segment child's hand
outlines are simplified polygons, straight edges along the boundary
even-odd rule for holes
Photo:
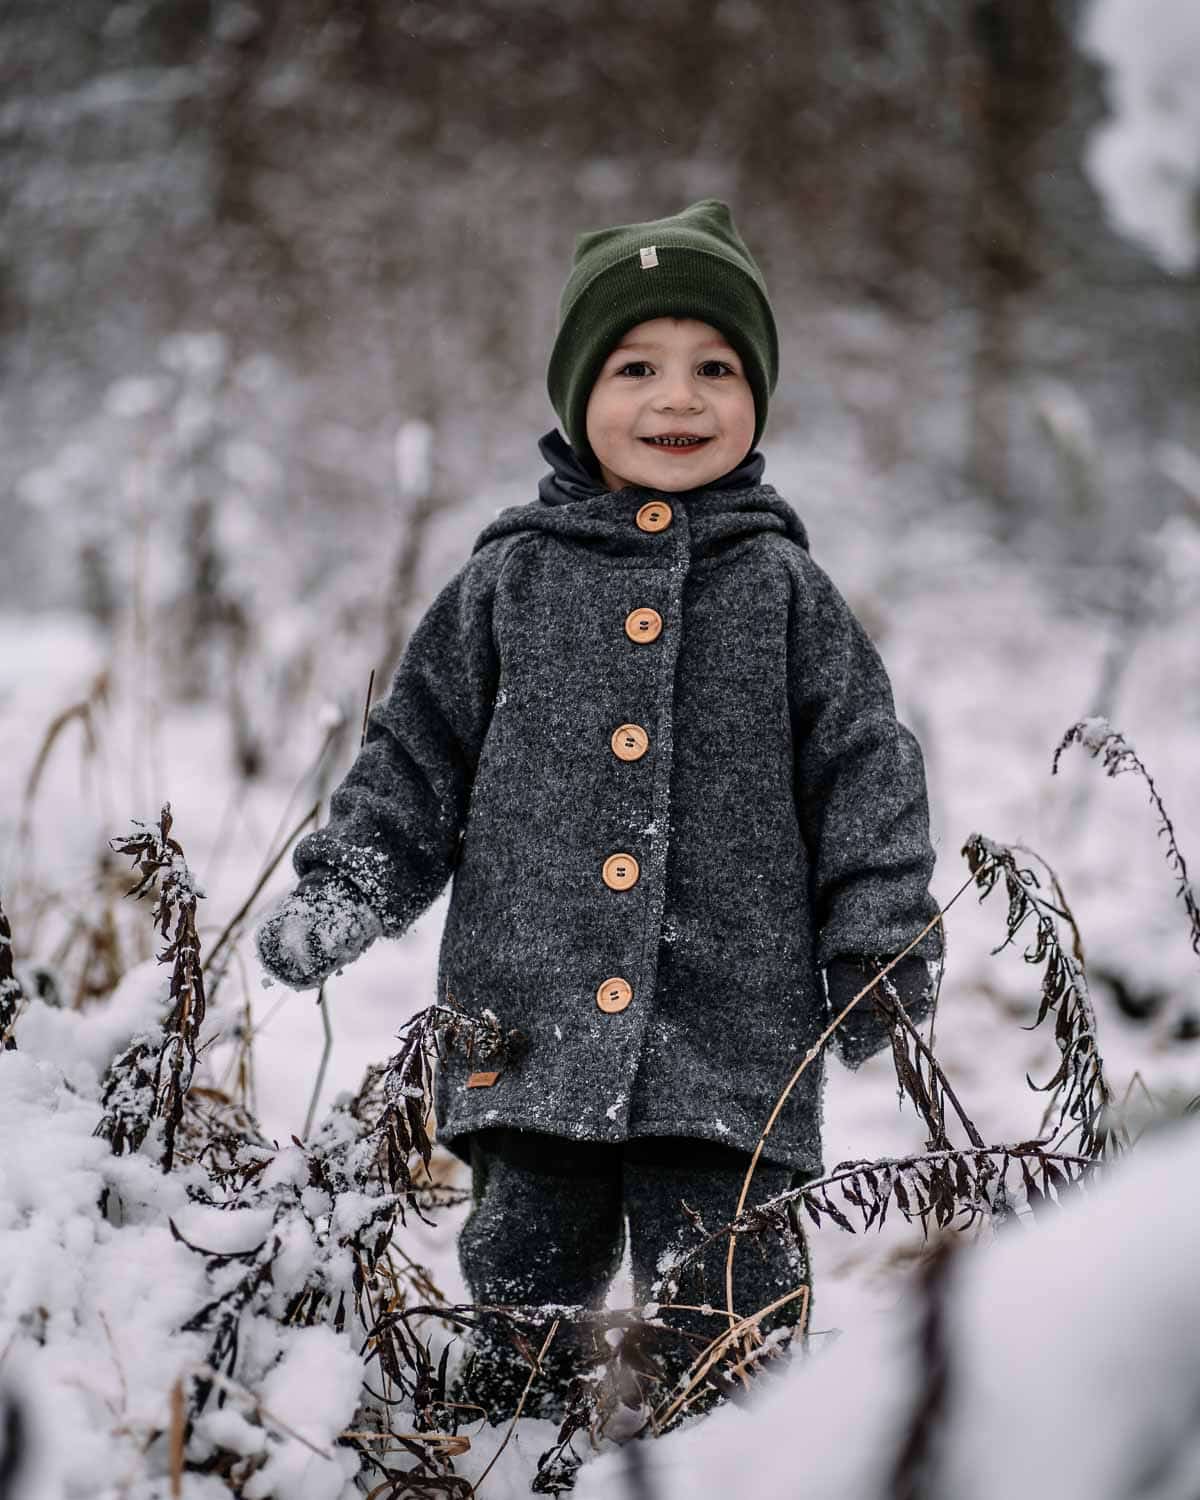
[[[858,1003],[835,1033],[834,1041],[842,1061],[853,1070],[890,1044],[890,1029],[868,995]],[[899,961],[888,977],[896,987],[905,1012],[915,1026],[925,1019],[932,1005],[935,989],[929,965],[924,959],[910,956]],[[825,971],[831,1014],[836,1017],[878,971],[879,965],[873,960],[841,958],[832,960]]]
[[[381,933],[381,922],[349,882],[334,872],[289,894],[268,913],[254,935],[260,963],[270,974],[293,989],[302,990],[316,987],[331,973],[356,959]]]

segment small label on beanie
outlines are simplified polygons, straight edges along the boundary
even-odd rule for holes
[[[491,1087],[495,1084],[499,1076],[499,1071],[478,1071],[470,1074],[467,1081],[467,1088]]]
[[[641,269],[647,269],[655,267],[659,264],[656,251],[656,246],[640,247]]]

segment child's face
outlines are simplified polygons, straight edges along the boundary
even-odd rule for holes
[[[733,470],[750,449],[755,429],[755,406],[740,358],[715,328],[699,320],[661,317],[631,327],[611,351],[592,388],[586,412],[586,435],[610,491],[631,485],[671,492],[699,487]],[[684,435],[704,439],[688,447],[656,445],[650,438]]]

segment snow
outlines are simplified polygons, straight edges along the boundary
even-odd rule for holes
[[[19,1350],[23,1379],[12,1389],[48,1391],[54,1416],[53,1495],[97,1495],[97,1482],[114,1483],[122,1472],[138,1473],[140,1444],[153,1428],[166,1426],[166,1395],[187,1364],[201,1357],[202,1339],[176,1331],[204,1295],[199,1262],[173,1241],[165,1219],[184,1204],[182,1184],[155,1173],[145,1158],[114,1159],[106,1143],[93,1135],[99,1107],[72,1090],[54,1064],[15,1052],[0,1055],[0,1137],[6,1144],[0,1160],[0,1351]],[[133,1220],[118,1229],[101,1215],[97,1203],[105,1186],[119,1191]],[[152,1213],[143,1220],[137,1205],[149,1205]]]
[[[1081,741],[1086,748],[1092,751],[1102,750],[1105,739],[1114,732],[1109,722],[1104,716],[1089,716],[1079,721],[1081,736]]]
[[[339,728],[345,723],[346,717],[340,706],[332,703],[325,703],[319,708],[316,715],[315,723],[318,730],[323,734],[327,734],[334,730]]]
[[[30,1005],[16,1023],[17,1050],[0,1059],[0,1382],[19,1393],[38,1432],[28,1494],[52,1500],[157,1500],[166,1490],[169,1391],[207,1361],[209,1337],[181,1326],[243,1267],[214,1272],[180,1240],[235,1256],[279,1237],[274,1317],[306,1278],[336,1292],[351,1285],[355,1266],[340,1242],[368,1221],[379,1200],[357,1190],[332,1195],[312,1182],[300,1135],[325,1041],[314,997],[277,987],[264,995],[249,936],[239,944],[206,1023],[197,1084],[229,1086],[236,1023],[254,1027],[254,1089],[266,1163],[252,1206],[212,1206],[188,1198],[189,1173],[157,1171],[153,1135],[142,1153],[117,1159],[95,1134],[104,1068],[136,1035],[153,1033],[165,1007],[169,970],[149,956],[149,903],[124,900],[133,878],[124,860],[111,897],[128,969],[102,1004]],[[1082,604],[1077,582],[989,544],[967,510],[921,516],[900,477],[884,483],[848,455],[773,444],[771,478],[810,523],[816,553],[852,601],[870,601],[900,708],[926,747],[939,864],[934,889],[946,900],[966,874],[958,850],[971,831],[1037,848],[1054,864],[1080,925],[1110,1077],[1118,1097],[1145,1084],[1162,1110],[1196,1095],[1197,1051],[1174,1034],[1195,1003],[1195,958],[1140,780],[1112,779],[1078,747],[1049,775],[1050,756],[1068,724],[1090,712],[1112,625]],[[1119,1394],[1169,1452],[1189,1391],[1180,1349],[1195,1335],[1193,1289],[1180,1284],[1197,1251],[1186,1191],[1153,1209],[1137,1182],[1172,1142],[1147,1136],[1108,1187],[1043,1222],[973,1247],[962,1263],[961,1452],[982,1449],[980,1488],[962,1478],[969,1460],[947,1449],[957,1493],[990,1500],[1013,1446],[994,1434],[1027,1431],[1064,1498],[1074,1494],[1052,1426],[1070,1431],[1072,1380],[1093,1404],[1081,1421],[1111,1426],[1100,1445],[1117,1472],[1133,1427],[1113,1408]],[[814,1493],[870,1500],[913,1399],[918,1234],[892,1217],[878,1236],[814,1232],[813,1360],[739,1405],[644,1448],[662,1499],[744,1488],[750,1464],[767,1497],[804,1476]],[[0,618],[0,884],[27,993],[35,980],[25,954],[54,954],[79,903],[98,921],[97,853],[150,805],[120,753],[136,739],[127,681],[117,670],[91,761],[69,730],[45,764],[29,848],[18,841],[17,812],[44,724],[83,695],[103,660],[77,620]],[[248,1319],[234,1385],[197,1420],[193,1457],[211,1443],[267,1463],[252,1479],[257,1493],[350,1500],[352,1456],[335,1439],[354,1420],[362,1331],[279,1326],[266,1314]],[[316,675],[307,710],[263,778],[234,793],[221,706],[164,710],[157,780],[169,785],[176,833],[207,896],[198,915],[206,951],[254,884],[297,781],[324,737],[316,710],[337,698],[338,681]],[[1029,1032],[1039,976],[1013,950],[991,957],[1004,929],[999,894],[980,904],[970,892],[948,913],[949,955],[937,1030],[939,1056],[987,1140],[1019,1140],[1035,1132],[1045,1103],[1023,1080],[1048,1078],[1059,1058],[1047,1028]],[[1159,574],[1163,610],[1129,645],[1119,699],[1106,722],[1138,744],[1194,865],[1200,856],[1194,576]],[[368,1064],[394,1053],[397,1028],[434,995],[445,896],[399,941],[377,942],[326,987],[332,1035],[325,1100],[356,1090]],[[924,1147],[921,1125],[898,1105],[890,1062],[881,1056],[852,1075],[831,1063],[825,1097],[826,1160],[903,1155]],[[453,1245],[467,1204],[423,1224],[410,1215],[399,1241],[452,1302],[467,1298]],[[552,1424],[524,1421],[485,1484],[494,1500],[526,1493],[536,1457],[555,1440]],[[1151,1021],[1135,1024],[1114,1005],[1108,970],[1167,997]],[[584,1468],[581,1493],[623,1495],[620,1451]],[[470,1426],[473,1447],[454,1467],[471,1481],[482,1474],[503,1433]],[[292,886],[286,859],[256,902],[255,921]],[[1200,528],[1180,514],[1169,555],[1195,556]],[[212,1476],[186,1474],[184,1500],[228,1495]],[[269,648],[306,628],[296,612],[272,619]],[[1058,1405],[1028,1411],[1020,1393],[1047,1391],[1058,1375]],[[1180,1386],[1157,1401],[1160,1351]],[[466,1171],[439,1152],[443,1180],[462,1187]],[[1094,1381],[1075,1370],[1076,1352],[1099,1361]],[[1130,1330],[1139,1313],[1154,1335],[1141,1346]]]
[[[948,1471],[951,1493],[969,1479],[980,1500],[1048,1490],[1064,1500],[1113,1500],[1136,1493],[1194,1493],[1200,1480],[1200,1441],[1194,1421],[1200,1402],[1200,1371],[1194,1356],[1200,1334],[1200,1204],[1191,1188],[1200,1172],[1200,1120],[1150,1137],[1085,1200],[1030,1232],[1005,1234],[988,1254],[964,1266],[955,1337],[963,1378]],[[1002,1457],[985,1437],[1001,1428],[1022,1434]],[[1157,1488],[1141,1490],[1153,1473]],[[1073,1440],[1084,1429],[1087,1442]]]
[[[255,1454],[264,1450],[267,1444],[267,1433],[264,1427],[252,1424],[243,1413],[231,1406],[220,1409],[213,1409],[202,1414],[196,1422],[197,1436],[202,1444],[218,1445],[243,1455]]]
[[[68,1081],[80,1089],[94,1087],[107,1066],[137,1035],[153,1031],[170,1007],[168,971],[152,959],[129,969],[103,1007],[90,1011],[57,1009],[47,1005],[33,1005],[17,1018],[15,1033],[18,1049],[54,1060]],[[22,964],[16,963],[17,978],[22,978]]]
[[[430,424],[421,420],[410,420],[401,425],[395,437],[394,452],[397,485],[401,496],[411,499],[427,494],[432,483],[434,431]]]
[[[1195,1351],[1200,1333],[1200,1203],[1189,1187],[1200,1172],[1200,1120],[1151,1139],[1086,1196],[1033,1229],[1015,1224],[986,1245],[953,1259],[948,1280],[947,1398],[935,1449],[938,1492],[981,1500],[1010,1500],[1014,1494],[1053,1495],[1056,1500],[1125,1500],[1133,1494],[1189,1495],[1200,1481],[1200,1439],[1194,1430],[1200,1383]],[[806,1491],[827,1500],[882,1500],[924,1378],[918,1364],[920,1300],[912,1296],[800,1363],[745,1407],[733,1404],[651,1446],[645,1461],[657,1500],[740,1493],[752,1472],[757,1500],[793,1500],[800,1472]],[[581,1500],[621,1495],[626,1455],[609,1453],[585,1470],[576,1491]]]
[[[188,1242],[215,1253],[235,1255],[249,1252],[261,1245],[270,1230],[274,1217],[271,1209],[225,1209],[202,1203],[188,1203],[173,1215],[173,1222]]]
[[[363,1361],[329,1328],[313,1327],[294,1330],[281,1352],[280,1361],[269,1370],[261,1385],[261,1405],[269,1429],[275,1425],[284,1436],[294,1434],[293,1440],[268,1442],[269,1461],[246,1485],[247,1500],[266,1500],[275,1496],[304,1496],[306,1500],[337,1500],[359,1466],[356,1456],[332,1446],[335,1436],[349,1426],[358,1403],[364,1372]],[[324,1449],[324,1456],[312,1449]]]
[[[1081,31],[1080,45],[1105,67],[1106,88],[1113,117],[1096,131],[1084,159],[1116,227],[1147,246],[1166,270],[1182,276],[1200,264],[1200,8],[1191,0],[1111,0],[1092,0]]]

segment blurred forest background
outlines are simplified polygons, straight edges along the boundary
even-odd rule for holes
[[[368,568],[380,587],[380,535],[391,538],[400,588],[413,573],[404,513],[459,505],[482,485],[527,482],[540,471],[533,440],[553,424],[543,374],[576,231],[660,215],[708,193],[726,198],[767,274],[783,336],[782,377],[767,436],[819,442],[824,423],[853,421],[877,470],[917,465],[931,503],[981,499],[999,536],[1109,550],[1188,500],[1161,461],[1172,443],[1200,448],[1200,278],[1174,275],[1113,231],[1083,166],[1088,136],[1104,115],[1101,69],[1075,44],[1083,9],[1075,0],[975,0],[951,7],[920,0],[723,0],[713,5],[625,0],[126,0],[116,5],[10,0],[0,17],[0,487],[6,499],[0,598],[23,609],[82,604],[106,627],[127,584],[129,508],[148,504],[179,540],[179,632],[252,628],[263,555],[270,552],[274,587],[293,595],[342,565]],[[414,420],[432,430],[432,472],[397,474],[396,432]]]

